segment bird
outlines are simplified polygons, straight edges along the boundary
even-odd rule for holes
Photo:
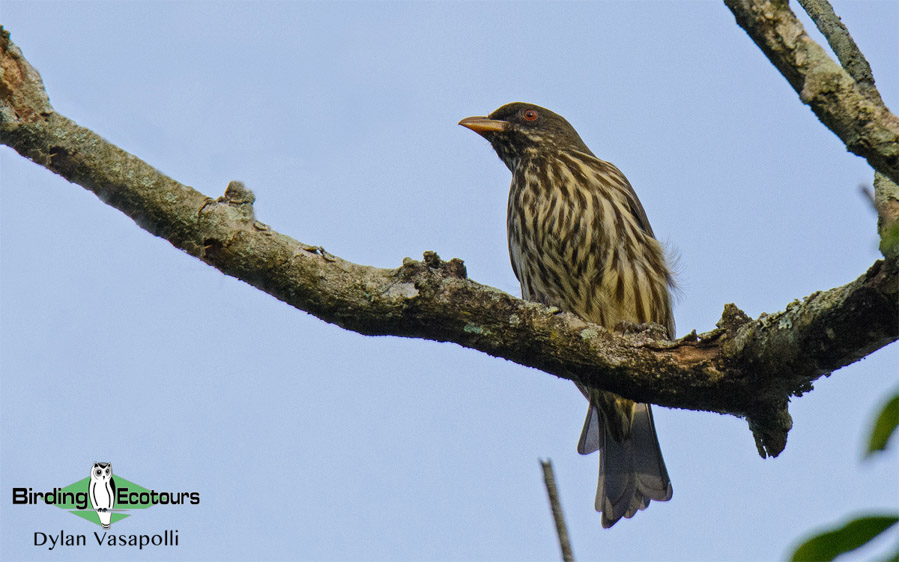
[[[572,313],[611,330],[626,323],[657,323],[673,338],[675,333],[671,293],[675,284],[662,244],[656,239],[642,205],[629,181],[617,167],[595,156],[568,121],[552,111],[533,104],[516,102],[504,105],[488,115],[464,118],[458,123],[485,138],[512,173],[507,210],[507,236],[512,268],[521,286],[522,298]],[[591,388],[575,382],[590,403],[577,449],[582,456],[599,450],[599,473],[595,505],[605,529],[647,507],[651,501],[669,501],[672,496],[672,487],[658,441],[650,405],[632,401],[614,393]]]
[[[105,462],[95,462],[91,470],[89,486],[89,495],[92,506],[96,511],[103,529],[110,529],[112,512],[110,510],[114,509],[116,498],[116,488],[115,481],[113,477],[111,463]]]

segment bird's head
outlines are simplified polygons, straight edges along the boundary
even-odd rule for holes
[[[486,117],[479,116],[464,118],[459,124],[476,132],[489,141],[499,156],[511,170],[524,159],[540,157],[549,152],[569,151],[574,150],[593,155],[573,127],[561,116],[547,109],[533,104],[514,102],[501,107]]]

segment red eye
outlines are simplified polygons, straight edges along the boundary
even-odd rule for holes
[[[528,109],[523,112],[523,118],[527,121],[535,121],[538,117],[538,115],[536,111],[532,109]]]

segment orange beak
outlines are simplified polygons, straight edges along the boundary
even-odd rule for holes
[[[461,120],[458,124],[480,134],[488,132],[501,132],[506,130],[509,125],[506,121],[494,120],[481,116],[473,116]]]

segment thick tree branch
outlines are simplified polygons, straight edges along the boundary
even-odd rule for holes
[[[809,37],[785,0],[724,0],[739,24],[760,48],[822,122],[844,142],[848,150],[866,159],[873,168],[890,178],[894,182],[899,183],[899,119],[884,106],[879,95],[870,95],[873,85],[860,84],[828,56],[822,47]]]
[[[94,192],[102,201],[121,210],[143,228],[209,264],[323,320],[363,334],[413,337],[454,343],[645,402],[680,408],[707,410],[747,417],[761,453],[775,455],[783,449],[790,422],[785,406],[790,397],[811,390],[811,382],[899,338],[899,273],[895,260],[875,263],[865,275],[843,287],[816,293],[778,313],[751,320],[732,305],[728,305],[717,330],[698,336],[694,333],[675,342],[656,339],[660,327],[633,327],[625,334],[613,333],[568,313],[521,300],[468,279],[461,260],[441,261],[432,251],[421,262],[407,259],[397,269],[382,269],[355,264],[276,232],[253,217],[253,194],[238,182],[230,184],[224,196],[214,200],[165,176],[151,166],[52,110],[39,76],[9,39],[8,33],[0,31],[0,141],[49,170]]]

